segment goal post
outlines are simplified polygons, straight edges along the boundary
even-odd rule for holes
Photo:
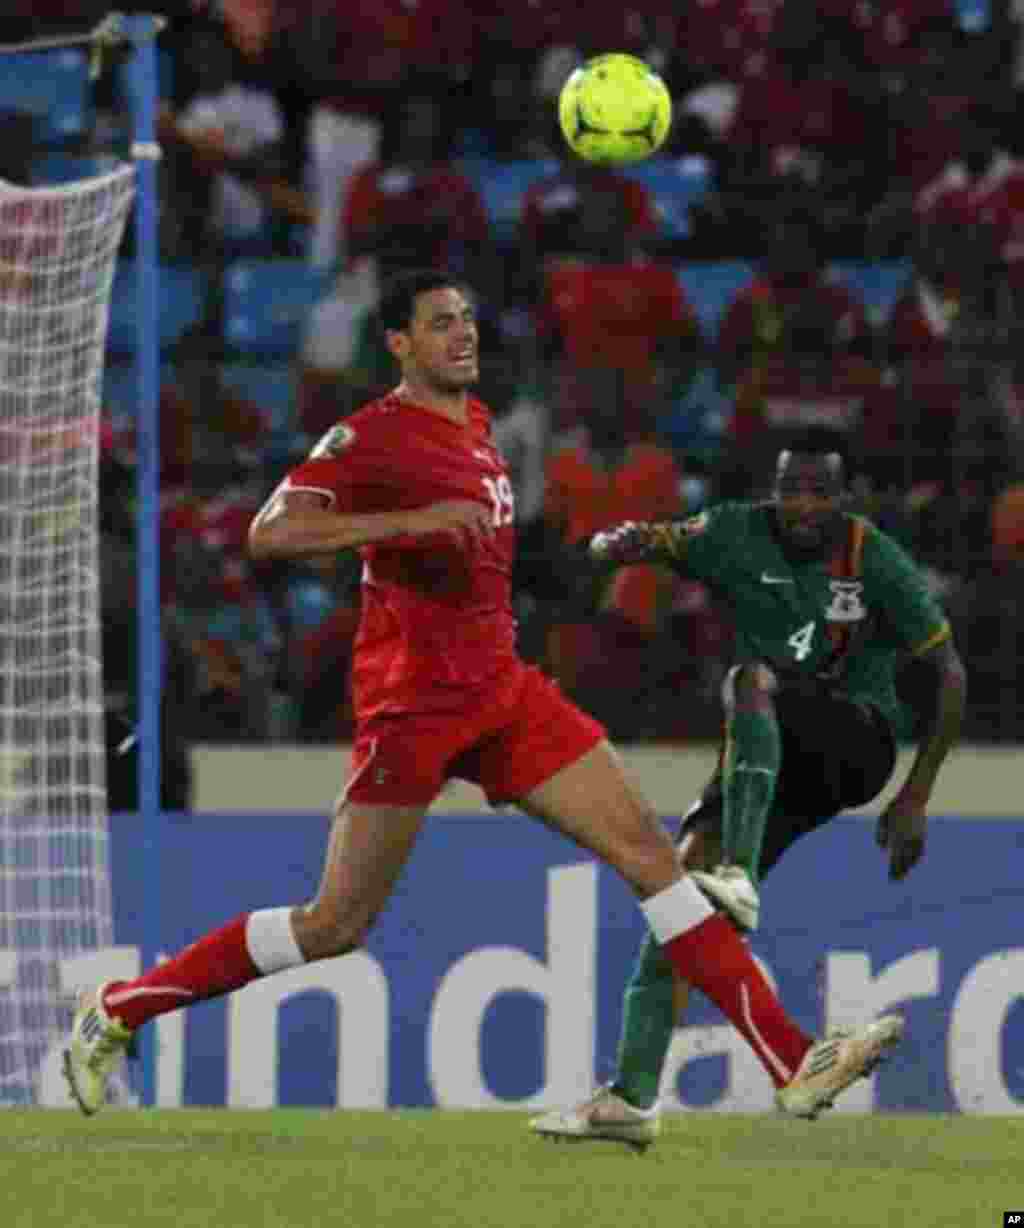
[[[82,47],[93,63],[111,44],[126,47],[135,138],[132,161],[107,174],[59,186],[30,187],[0,182],[0,1104],[37,1104],[45,1060],[69,1029],[73,1004],[61,972],[114,942],[110,873],[101,638],[98,476],[102,379],[111,290],[120,245],[133,205],[137,278],[138,568],[140,764],[140,821],[153,893],[147,892],[143,959],[155,958],[159,906],[155,843],[159,833],[160,652],[157,498],[157,273],[154,187],[155,41],[160,19],[112,15],[90,34],[0,49],[0,75],[7,55],[32,56],[45,76],[47,56]],[[143,1065],[143,1100],[154,1102],[152,1042]]]

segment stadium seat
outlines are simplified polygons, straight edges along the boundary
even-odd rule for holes
[[[318,580],[301,578],[293,581],[288,585],[285,595],[285,607],[291,627],[300,633],[313,630],[322,625],[337,604],[336,598],[326,586]]]
[[[711,179],[709,168],[706,159],[693,157],[676,159],[652,158],[620,168],[624,175],[640,183],[651,196],[666,239],[684,239],[690,237],[692,228],[689,213],[690,206],[701,199],[707,192]]]
[[[527,159],[512,161],[498,161],[486,158],[465,158],[457,161],[456,167],[478,191],[483,201],[495,241],[500,244],[510,244],[515,241],[521,216],[523,199],[528,188],[538,180],[556,173],[560,165],[556,159]]]
[[[32,114],[37,120],[36,141],[43,146],[59,146],[82,137],[88,126],[90,103],[87,54],[81,50],[67,49],[57,54],[20,53],[3,56],[3,70],[0,74],[0,109],[12,109]]]
[[[751,266],[744,262],[695,262],[679,266],[676,273],[684,292],[696,311],[704,334],[709,343],[713,343],[717,337],[718,326],[725,309],[738,292],[753,280],[754,272]]]
[[[159,345],[163,352],[177,343],[188,328],[198,323],[202,316],[205,288],[203,277],[193,267],[163,266],[159,269]],[[134,261],[123,261],[118,266],[112,291],[107,353],[124,355],[135,351],[137,340],[136,273]]]
[[[966,33],[977,33],[988,29],[991,24],[991,5],[989,0],[955,0],[954,7],[959,25]]]
[[[719,454],[731,414],[731,400],[722,392],[714,367],[709,363],[698,369],[690,386],[682,397],[672,405],[659,421],[659,431],[667,437],[673,447],[685,452],[688,459],[710,469]]]
[[[294,368],[288,363],[266,363],[254,364],[233,362],[222,364],[220,371],[224,387],[260,408],[266,415],[270,432],[291,435],[295,428],[295,415],[296,393]]]
[[[225,280],[224,325],[226,344],[238,353],[282,359],[294,357],[301,343],[303,326],[311,309],[328,291],[331,278],[329,271],[312,267],[298,260],[270,260],[266,261],[239,261],[229,267]]]
[[[860,298],[865,305],[871,323],[876,326],[885,324],[888,320],[896,300],[911,276],[912,269],[909,263],[897,261],[871,263],[863,262],[837,262],[831,266],[831,271],[838,281]]]
[[[31,169],[31,185],[35,187],[65,184],[105,174],[115,169],[119,164],[117,159],[110,155],[76,156],[57,151],[52,151],[34,158]]]

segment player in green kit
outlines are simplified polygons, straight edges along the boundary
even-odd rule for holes
[[[915,721],[897,698],[894,673],[912,655],[930,664],[935,687],[917,715],[919,744],[910,772],[878,822],[876,841],[888,852],[890,879],[902,879],[923,854],[926,830],[926,809],[940,765],[958,736],[966,690],[965,674],[944,615],[931,596],[922,573],[898,545],[868,521],[845,511],[847,478],[843,450],[831,431],[803,431],[778,455],[773,496],[769,501],[725,503],[683,522],[622,524],[591,539],[590,557],[609,566],[656,560],[702,582],[731,610],[736,632],[736,660],[723,685],[725,733],[717,771],[682,823],[679,854],[710,899],[743,930],[756,929],[759,911],[758,881],[796,839],[845,809],[869,803],[884,788],[895,767],[897,738],[911,733]],[[659,1131],[658,1087],[674,1026],[689,993],[649,938],[640,953],[625,995],[616,1078],[581,1106],[533,1118],[530,1128],[544,1136],[571,1139],[613,1138],[644,1147]]]

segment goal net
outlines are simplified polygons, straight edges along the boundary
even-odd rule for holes
[[[60,188],[27,189],[0,182],[0,1104],[34,1103],[43,1059],[70,1027],[72,1003],[60,983],[70,960],[113,943],[105,780],[105,743],[100,638],[98,475],[102,365],[114,264],[134,192],[134,171],[130,167]]]

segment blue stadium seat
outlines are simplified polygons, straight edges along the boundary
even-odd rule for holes
[[[838,281],[861,299],[865,306],[870,320],[875,326],[885,324],[888,320],[896,300],[912,275],[912,267],[907,261],[871,262],[837,262],[831,266],[831,271]]]
[[[705,364],[698,369],[690,386],[682,397],[677,400],[659,422],[659,429],[670,441],[673,446],[686,452],[689,458],[710,467],[721,449],[723,438],[731,416],[732,402],[721,389],[715,369],[711,364]]]
[[[193,267],[163,266],[159,269],[159,344],[162,351],[176,344],[187,329],[198,323],[202,315],[205,289],[203,277]],[[111,354],[128,354],[134,352],[137,338],[136,271],[134,261],[123,261],[118,266],[113,285],[107,346]]]
[[[695,262],[679,266],[676,271],[678,279],[687,297],[697,312],[701,327],[708,342],[713,343],[717,337],[719,323],[726,308],[736,294],[754,279],[753,267],[744,262]]]
[[[285,597],[285,607],[292,626],[299,632],[316,630],[332,612],[337,604],[337,600],[327,587],[318,580],[305,578],[292,581],[287,587]]]
[[[39,53],[20,53],[4,56],[0,76],[0,109],[12,109],[26,112],[35,116],[38,124],[36,138],[41,144],[49,146],[61,145],[79,138],[85,133],[90,117],[90,95],[88,77],[88,60],[85,52],[77,49],[66,49],[59,52]]]
[[[956,13],[958,23],[963,30],[969,33],[976,33],[988,29],[991,23],[991,6],[988,0],[955,0],[954,8]]]
[[[495,241],[500,244],[512,244],[516,239],[525,193],[534,182],[558,172],[559,164],[556,159],[527,159],[512,161],[499,161],[486,158],[465,158],[457,161],[457,167],[476,189],[482,198]]]
[[[295,429],[296,388],[294,367],[285,363],[225,363],[220,369],[224,387],[257,406],[268,415],[270,433],[290,436]]]
[[[312,267],[298,260],[269,260],[265,261],[239,261],[229,267],[225,280],[224,327],[226,344],[241,353],[286,359],[294,357],[301,343],[303,327],[311,309],[328,291],[331,279],[330,271]]]
[[[115,157],[107,155],[77,156],[57,151],[52,151],[34,158],[31,169],[31,185],[36,187],[71,183],[76,181],[109,173],[122,164]]]
[[[640,183],[650,194],[659,217],[665,237],[672,239],[689,238],[692,230],[689,214],[690,205],[701,199],[707,192],[711,181],[711,177],[707,161],[701,157],[673,159],[656,157],[621,167],[622,174]]]

